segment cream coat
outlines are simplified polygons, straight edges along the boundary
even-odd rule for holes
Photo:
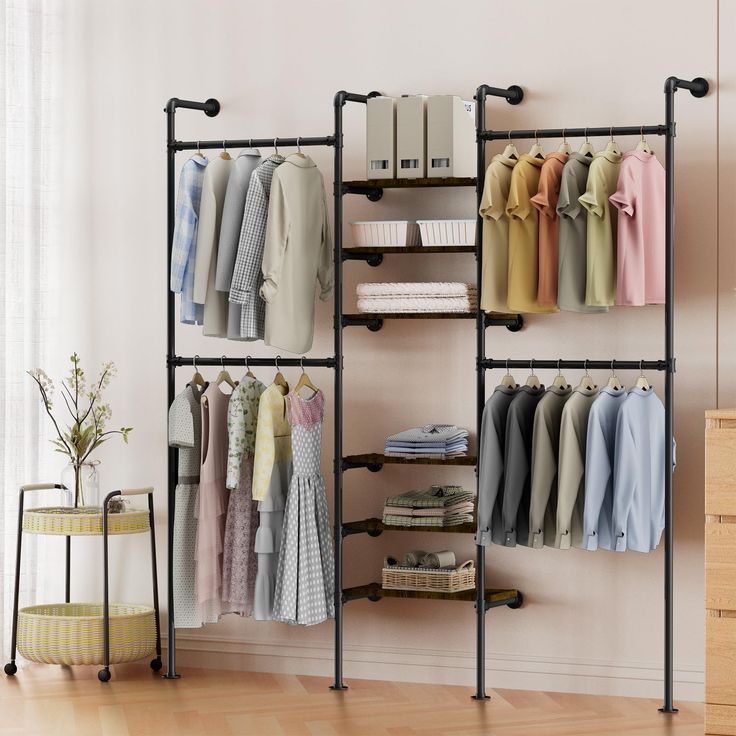
[[[333,259],[323,178],[312,159],[302,154],[292,154],[274,172],[271,188],[266,236],[262,265],[264,280],[260,293],[267,303],[265,322],[265,344],[303,355],[310,350],[313,342],[315,285],[318,280],[321,287],[320,299],[325,300],[331,296],[333,285]]]

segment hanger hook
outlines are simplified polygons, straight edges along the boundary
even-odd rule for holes
[[[509,144],[512,144],[511,130],[509,128],[508,133],[508,140]]]
[[[250,138],[248,142],[249,143],[248,147],[251,148],[253,148],[252,140],[254,139]]]
[[[197,144],[197,153],[200,153],[201,156],[200,144],[200,142],[198,139]]]
[[[226,145],[227,141],[225,140],[224,139],[222,143],[223,151],[226,151],[227,149]]]
[[[277,138],[274,138],[273,142],[273,146],[275,150],[276,155],[278,155],[278,153]]]
[[[277,372],[280,372],[279,362],[278,361],[281,356],[277,355],[275,358],[275,365]]]
[[[587,126],[586,128],[585,126],[584,132],[585,142],[588,143],[589,143],[588,130]]]
[[[567,143],[566,136],[566,128],[563,128],[562,135],[563,144],[565,144]]]
[[[589,376],[588,364],[589,362],[587,358],[586,358],[584,362],[584,368],[586,377],[587,376]]]
[[[297,147],[298,153],[302,153],[300,144],[301,136],[297,137]]]
[[[644,140],[643,126],[644,128],[643,124],[640,129],[641,141],[644,142],[645,138]]]
[[[535,129],[535,144],[539,145],[538,133],[538,129]]]
[[[247,371],[250,371],[250,368],[249,361],[251,357],[249,354],[245,359],[245,366]]]
[[[193,364],[195,372],[195,373],[198,372],[197,361],[197,360],[200,356],[199,355],[195,355],[193,358]]]
[[[505,362],[506,370],[506,375],[510,375],[509,364],[510,360],[508,357]]]
[[[640,360],[639,362],[640,376],[643,377],[644,377],[643,364],[643,360]]]
[[[610,136],[610,140],[613,141],[613,126],[610,126],[609,132]]]
[[[611,374],[614,375],[615,375],[615,367],[614,365],[615,361],[613,358],[611,361]]]
[[[223,371],[225,370],[225,366],[224,361],[225,360],[227,356],[226,355],[222,355],[221,358],[221,367]]]
[[[534,370],[534,364],[535,360],[532,358],[530,361],[530,372],[533,377],[535,375]]]
[[[304,356],[301,356],[300,359],[300,366],[302,373],[305,373],[304,362]]]
[[[562,360],[558,359],[557,364],[557,373],[558,377],[561,377],[561,361]]]

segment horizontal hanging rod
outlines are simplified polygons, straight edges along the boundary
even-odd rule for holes
[[[624,370],[634,370],[665,371],[667,367],[666,361],[662,360],[573,360],[553,360],[485,359],[480,361],[481,368],[490,369],[527,369],[570,369],[609,370],[613,369]]]
[[[270,147],[325,146],[334,146],[335,136],[324,136],[322,137],[256,138],[246,139],[228,139],[193,141],[175,141],[169,144],[169,148],[179,151],[184,150],[236,148]]]
[[[267,358],[261,357],[236,358],[224,357],[190,357],[175,356],[167,358],[167,365],[176,367],[193,366],[195,360],[198,367],[219,366],[246,366],[246,361],[248,366],[276,366],[277,359],[279,367],[316,367],[335,368],[336,362],[334,358],[293,358],[271,357]]]
[[[480,139],[488,140],[528,139],[536,139],[572,137],[586,137],[586,130],[589,137],[614,136],[666,135],[667,129],[665,125],[639,125],[635,126],[591,127],[575,127],[547,129],[487,130],[480,132]]]

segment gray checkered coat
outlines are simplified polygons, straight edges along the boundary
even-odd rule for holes
[[[237,253],[229,295],[230,302],[241,305],[240,337],[247,340],[258,340],[264,338],[265,302],[258,292],[263,282],[262,269],[262,262],[266,230],[271,184],[274,170],[286,160],[281,155],[272,155],[258,166],[252,173],[246,198]]]

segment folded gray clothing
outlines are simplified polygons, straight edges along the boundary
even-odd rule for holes
[[[420,567],[433,569],[446,568],[451,568],[456,566],[456,558],[454,552],[446,550],[425,554],[420,563]]]
[[[388,457],[399,457],[409,459],[445,459],[449,457],[456,457],[466,455],[465,451],[460,451],[449,453],[434,453],[430,452],[414,453],[408,453],[404,451],[400,452],[393,451],[383,452]]]
[[[425,426],[411,428],[394,434],[387,437],[386,443],[397,442],[406,442],[414,444],[430,441],[431,442],[443,441],[448,442],[468,437],[468,431],[455,425],[435,424],[423,425]]]
[[[383,523],[389,526],[412,527],[434,527],[441,528],[465,524],[469,524],[473,522],[473,514],[453,514],[442,517],[410,517],[393,514],[386,514],[383,518]]]
[[[417,508],[411,508],[399,506],[384,506],[383,514],[398,514],[404,516],[431,516],[442,517],[450,514],[463,513],[472,513],[474,509],[474,503],[471,501],[466,501],[442,508],[427,507]]]
[[[472,501],[476,495],[472,492],[466,490],[460,486],[442,485],[434,485],[428,490],[411,490],[385,499],[385,506],[396,506],[412,508],[441,508],[468,501]]]
[[[413,550],[405,553],[403,563],[404,567],[417,567],[427,554],[424,550]]]

